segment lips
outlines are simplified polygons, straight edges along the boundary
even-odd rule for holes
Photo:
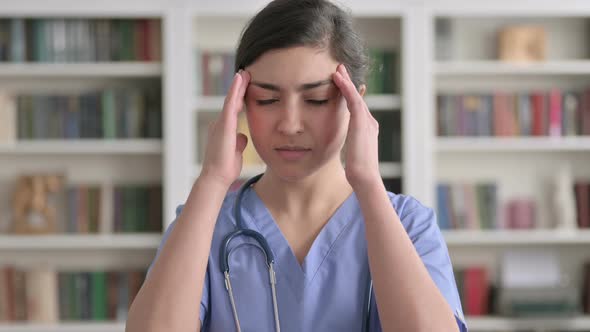
[[[276,148],[276,150],[289,151],[306,151],[311,150],[311,149],[303,147],[297,146],[284,146]]]
[[[311,150],[312,149],[304,147],[298,146],[283,146],[275,149],[278,153],[281,158],[287,161],[296,161],[300,160],[306,156]]]

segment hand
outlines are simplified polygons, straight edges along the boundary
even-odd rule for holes
[[[344,65],[340,64],[333,76],[333,80],[345,98],[350,114],[350,119],[346,141],[345,166],[346,176],[348,181],[355,191],[365,186],[371,186],[377,184],[382,185],[382,181],[379,169],[378,150],[378,140],[379,124],[371,114],[364,100],[352,81]]]
[[[225,186],[229,187],[239,176],[242,168],[242,154],[247,144],[247,137],[241,133],[237,133],[238,114],[243,109],[245,92],[250,80],[250,76],[248,72],[241,70],[235,75],[228,93],[225,99],[222,112],[216,120],[209,125],[208,132],[208,138],[203,165],[203,168],[199,177],[207,177],[220,182]]]

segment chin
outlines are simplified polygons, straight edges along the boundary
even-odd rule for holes
[[[276,167],[270,166],[267,167],[267,171],[272,173],[275,176],[286,182],[293,182],[291,183],[299,182],[307,178],[315,173],[316,169],[312,169],[308,167],[303,167],[303,165],[297,166],[275,166]]]

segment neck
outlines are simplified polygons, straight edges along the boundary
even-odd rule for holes
[[[326,213],[326,210],[335,210],[353,191],[346,178],[345,171],[339,160],[335,160],[333,163],[326,165],[314,173],[295,181],[282,178],[269,169],[254,187],[256,192],[276,218],[289,220],[313,220],[313,215]]]

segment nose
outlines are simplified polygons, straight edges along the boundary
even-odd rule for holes
[[[277,130],[282,134],[287,135],[296,135],[302,133],[304,128],[302,116],[301,112],[300,107],[297,107],[296,102],[290,102],[285,105],[283,109],[280,113],[280,117]]]

